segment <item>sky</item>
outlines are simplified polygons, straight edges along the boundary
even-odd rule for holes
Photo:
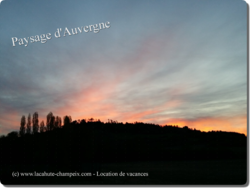
[[[21,117],[38,111],[40,123],[50,111],[59,116],[71,115],[73,120],[94,118],[106,122],[110,119],[120,122],[136,122],[153,123],[161,125],[173,125],[186,126],[203,131],[220,130],[247,134],[247,4],[240,0],[154,0],[90,0],[52,0],[35,1],[29,0],[4,0],[0,6],[0,135],[19,130]],[[72,29],[79,28],[106,22],[109,28],[102,28],[97,34],[92,31],[72,34]],[[26,47],[25,38],[49,34],[50,39],[31,43],[31,39]],[[61,28],[61,37],[55,38],[55,32]],[[70,31],[64,36],[65,28]]]

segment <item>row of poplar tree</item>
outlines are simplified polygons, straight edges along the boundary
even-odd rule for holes
[[[46,131],[50,131],[56,128],[61,128],[62,126],[62,121],[61,117],[57,116],[54,116],[52,112],[51,112],[47,115],[46,124],[46,126],[44,122],[45,121],[41,121],[39,125],[38,113],[36,111],[33,115],[32,121],[31,119],[31,115],[29,114],[27,118],[27,123],[24,114],[21,118],[20,129],[19,133],[21,137],[22,136],[26,134],[34,134],[39,132],[41,133]],[[70,124],[72,121],[71,116],[64,116],[64,125]]]

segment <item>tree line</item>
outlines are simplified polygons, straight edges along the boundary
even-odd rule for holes
[[[26,134],[35,134],[39,132],[41,133],[44,132],[53,130],[57,128],[61,128],[62,126],[62,121],[61,117],[57,116],[54,116],[52,112],[49,112],[46,118],[46,126],[44,122],[45,121],[41,121],[39,125],[39,116],[37,112],[36,111],[33,115],[32,120],[31,118],[31,114],[28,114],[26,122],[26,117],[23,115],[21,118],[20,126],[19,135],[22,136]],[[71,116],[66,115],[65,117],[64,115],[63,121],[64,125],[69,125],[72,121],[72,120]]]

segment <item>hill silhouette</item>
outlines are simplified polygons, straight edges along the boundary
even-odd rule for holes
[[[219,131],[203,132],[191,129],[186,126],[182,128],[170,125],[162,126],[140,122],[128,123],[124,123],[110,120],[106,123],[95,119],[72,121],[70,117],[63,126],[57,126],[41,132],[36,131],[32,134],[18,134],[18,132],[11,132],[6,136],[2,136],[0,140],[1,156],[1,182],[4,184],[102,184],[113,184],[112,180],[95,177],[93,176],[97,171],[102,172],[107,164],[118,166],[124,164],[134,164],[138,163],[151,164],[158,161],[164,165],[170,162],[175,164],[179,163],[190,164],[197,161],[201,164],[209,164],[206,162],[231,161],[240,165],[245,164],[247,153],[247,139],[245,135],[233,132],[225,132]],[[45,172],[92,172],[92,177],[84,178],[46,177],[14,177],[13,172]],[[238,173],[242,176],[230,180],[216,181],[201,181],[201,184],[229,183],[244,184],[246,181],[246,166],[243,166]],[[116,182],[116,184],[129,184],[123,177],[123,180]],[[143,181],[134,179],[133,184],[142,184]],[[136,168],[137,173],[144,171],[140,166]],[[195,184],[195,180],[190,180],[185,183]],[[151,184],[158,181],[146,180]],[[127,167],[123,167],[120,171],[125,171]],[[230,167],[225,167],[225,171],[230,170]],[[153,170],[149,165],[147,171]],[[158,173],[154,178],[161,177]]]

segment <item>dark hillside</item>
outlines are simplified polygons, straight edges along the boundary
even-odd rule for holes
[[[74,120],[71,124],[45,132],[32,134],[26,134],[22,136],[12,133],[7,136],[0,139],[1,157],[1,179],[3,183],[13,181],[13,177],[8,176],[14,171],[32,171],[84,171],[88,171],[93,173],[97,171],[101,171],[104,164],[118,164],[135,162],[178,161],[191,161],[242,160],[246,160],[246,150],[247,140],[245,135],[231,132],[203,132],[189,129],[188,127],[181,128],[174,126],[168,126],[162,127],[154,124],[134,123],[122,123],[112,122],[106,123],[98,121],[84,122],[78,123]],[[15,181],[21,181],[22,178],[16,178]]]

